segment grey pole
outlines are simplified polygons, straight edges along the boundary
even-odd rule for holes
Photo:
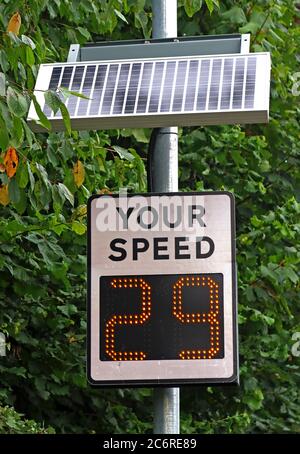
[[[178,192],[178,127],[159,128],[154,147],[152,161],[152,183],[154,192]],[[179,413],[180,399],[180,392],[179,388],[159,388],[154,390],[154,434],[180,434],[180,417]],[[153,26],[153,38],[172,38],[177,37],[177,0],[152,0]]]
[[[154,192],[174,192],[178,191],[178,127],[171,127],[169,128],[161,128],[158,133],[155,146],[152,160],[153,164],[152,166],[153,174],[152,179]],[[152,0],[152,11],[153,15],[152,24],[152,34],[153,38],[177,38],[177,0]]]

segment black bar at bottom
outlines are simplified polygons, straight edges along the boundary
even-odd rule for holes
[[[107,450],[122,450],[125,452],[135,452],[147,449],[183,449],[194,450],[195,454],[199,449],[217,447],[226,452],[226,448],[237,447],[245,448],[245,442],[248,447],[270,448],[270,446],[274,446],[281,447],[286,449],[299,441],[299,434],[283,434],[253,435],[249,434],[245,435],[207,435],[203,434],[187,435],[183,434],[179,435],[107,435],[62,435],[0,435],[0,444],[1,448],[8,447],[24,447],[26,444],[26,448],[43,447],[51,448],[55,447],[64,448],[76,448],[75,452],[78,452],[78,448],[82,448],[86,452],[89,448],[93,448]]]

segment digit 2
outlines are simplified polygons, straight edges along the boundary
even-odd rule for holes
[[[105,352],[114,361],[142,360],[146,359],[146,354],[141,351],[117,352],[115,348],[115,329],[117,325],[143,325],[149,318],[151,314],[151,286],[146,281],[141,278],[119,278],[117,279],[113,279],[110,284],[114,288],[139,288],[141,292],[141,300],[142,310],[141,314],[123,315],[113,315],[106,324],[105,331]]]

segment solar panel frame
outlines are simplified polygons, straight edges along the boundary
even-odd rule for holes
[[[68,108],[76,101],[76,107],[71,109],[70,115],[73,129],[103,129],[125,127],[156,127],[180,125],[185,126],[213,124],[256,123],[268,121],[270,76],[270,54],[266,53],[193,56],[135,60],[131,59],[119,61],[64,63],[47,64],[41,65],[36,83],[35,92],[37,99],[53,126],[53,130],[63,130],[64,126],[61,116],[49,115],[49,108],[45,105],[43,93],[48,89],[50,82],[53,90],[55,84],[51,80],[52,70],[57,80],[58,68],[62,68],[58,84],[62,83],[66,67],[73,67],[69,82],[69,89],[73,89],[75,74],[79,67],[84,67],[79,92],[83,88],[88,67],[96,66],[90,88],[91,99],[86,101],[71,95],[65,103]],[[130,64],[122,106],[122,112],[114,113],[114,108],[122,66]],[[185,110],[186,98],[188,91],[189,72],[192,61],[198,61],[197,74],[197,81],[195,86],[194,101],[190,103],[191,109]],[[185,64],[181,62],[186,62],[183,79],[184,83],[180,85],[180,110],[173,111],[174,98],[179,89],[176,84],[179,67]],[[214,108],[209,108],[211,95],[212,81],[216,80],[216,75],[213,68],[217,61],[221,62],[220,72],[215,89]],[[37,122],[38,117],[32,104],[28,116],[29,125],[36,131],[45,130]],[[139,100],[143,92],[143,75],[147,65],[151,71],[150,78],[146,84],[146,92],[142,101],[143,108],[139,108]],[[222,109],[224,90],[226,83],[230,84],[230,104],[228,109]],[[154,76],[158,62],[164,64],[159,86],[156,83]],[[157,108],[153,112],[149,110],[153,88],[158,93],[158,97],[155,101]],[[233,64],[230,82],[223,70],[231,59]],[[81,101],[87,102],[86,115],[77,115]],[[240,95],[240,107],[233,109],[234,95],[234,90]],[[170,93],[170,87],[168,83],[172,84],[169,110],[164,110],[166,98]],[[199,98],[204,92],[206,97],[202,100],[203,109],[196,110]],[[102,87],[97,84],[99,73],[105,71],[105,76],[100,78],[103,83]],[[238,86],[241,76],[239,66],[243,64],[242,87]],[[109,75],[113,66],[115,74],[113,81]],[[134,70],[139,72],[135,76],[134,85],[132,76]],[[171,82],[167,81],[171,71],[173,76]],[[200,84],[205,75],[204,85]],[[251,108],[251,97],[253,97],[253,104]],[[209,62],[208,75],[206,66]],[[175,71],[170,70],[175,64]],[[128,102],[130,93],[130,108]],[[236,70],[236,61],[239,65]]]

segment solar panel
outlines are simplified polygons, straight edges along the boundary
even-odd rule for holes
[[[61,63],[41,65],[35,89],[35,94],[45,114],[52,124],[54,130],[64,130],[64,125],[59,111],[55,115],[45,103],[43,93],[48,90],[57,90],[61,87],[84,94],[90,99],[83,99],[73,95],[64,101],[69,111],[73,129],[104,129],[126,127],[146,127],[181,126],[215,124],[252,123],[266,122],[268,118],[270,75],[270,58],[269,53],[242,54],[228,55],[147,59],[135,61],[128,60],[82,63]],[[35,131],[44,129],[35,122],[38,117],[32,104],[27,120]]]

